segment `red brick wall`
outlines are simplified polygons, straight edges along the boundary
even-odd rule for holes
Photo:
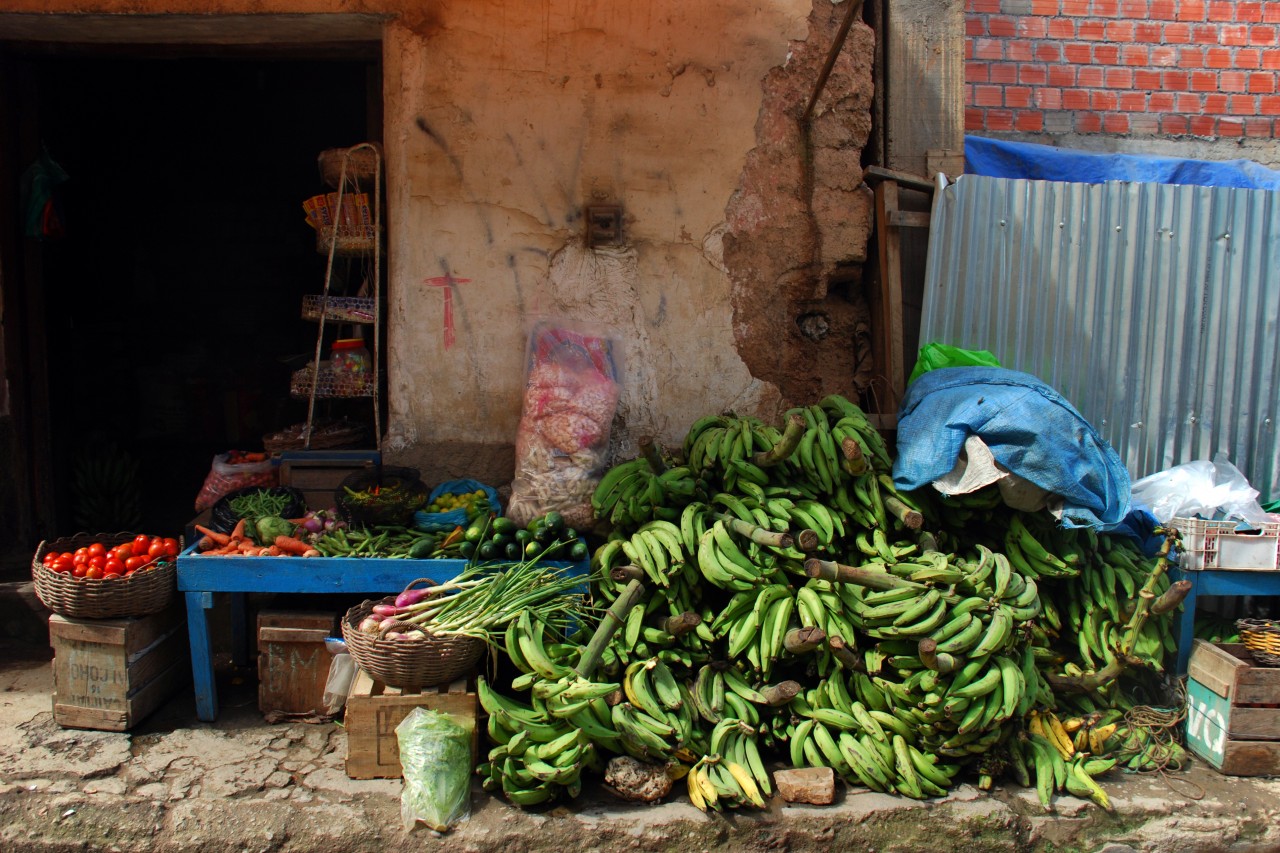
[[[974,133],[1093,134],[1128,136],[1189,136],[1203,138],[1270,138],[1280,132],[1280,0],[966,0],[966,131]]]

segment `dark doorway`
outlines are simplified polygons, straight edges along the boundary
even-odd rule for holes
[[[290,371],[312,355],[316,326],[300,318],[301,296],[321,290],[325,260],[304,220],[302,201],[325,190],[315,162],[320,151],[368,140],[375,125],[378,70],[374,61],[188,57],[153,58],[55,55],[26,58],[22,63],[35,108],[27,116],[22,168],[44,149],[69,175],[61,197],[62,238],[26,243],[24,287],[41,289],[27,313],[28,352],[46,352],[47,389],[32,388],[28,405],[48,412],[48,460],[31,473],[36,487],[49,490],[54,517],[36,522],[41,535],[65,535],[80,529],[91,507],[82,482],[86,464],[120,466],[94,475],[121,477],[116,510],[124,519],[134,511],[143,532],[176,532],[194,515],[193,502],[215,454],[234,448],[261,449],[264,434],[304,419],[306,405],[289,399]],[[136,487],[119,472],[137,464]]]

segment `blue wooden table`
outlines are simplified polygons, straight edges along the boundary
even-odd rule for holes
[[[1197,598],[1201,595],[1236,596],[1280,596],[1280,570],[1235,571],[1223,570],[1182,571],[1170,569],[1171,580],[1187,579],[1192,583],[1176,625],[1177,653],[1176,675],[1186,674],[1194,637],[1194,621]]]
[[[396,594],[418,577],[440,583],[457,575],[467,566],[466,561],[446,559],[416,560],[408,559],[199,556],[194,544],[177,557],[177,590],[185,592],[197,717],[207,722],[216,719],[218,706],[207,614],[214,604],[214,593],[230,592],[234,657],[242,661],[247,658],[246,624],[244,606],[245,593],[293,593]],[[585,574],[589,566],[549,561],[548,566],[572,566],[575,574]]]

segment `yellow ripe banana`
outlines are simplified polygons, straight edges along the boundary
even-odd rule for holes
[[[689,798],[692,804],[700,810],[704,812],[708,810],[709,806],[702,794],[697,778],[696,766],[691,772],[686,773],[686,779]]]
[[[1111,723],[1106,725],[1091,727],[1089,731],[1089,752],[1095,756],[1099,756],[1105,753],[1106,749],[1105,744],[1115,732],[1117,729],[1117,723]]]
[[[1050,740],[1064,760],[1070,759],[1075,753],[1074,743],[1063,727],[1061,722],[1051,711],[1044,714],[1046,726],[1050,736]]]

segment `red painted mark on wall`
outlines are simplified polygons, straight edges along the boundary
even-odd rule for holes
[[[444,346],[446,350],[451,348],[455,340],[455,335],[453,313],[453,290],[456,285],[462,283],[469,283],[471,279],[459,278],[449,275],[434,277],[425,279],[424,283],[430,286],[444,288]]]

